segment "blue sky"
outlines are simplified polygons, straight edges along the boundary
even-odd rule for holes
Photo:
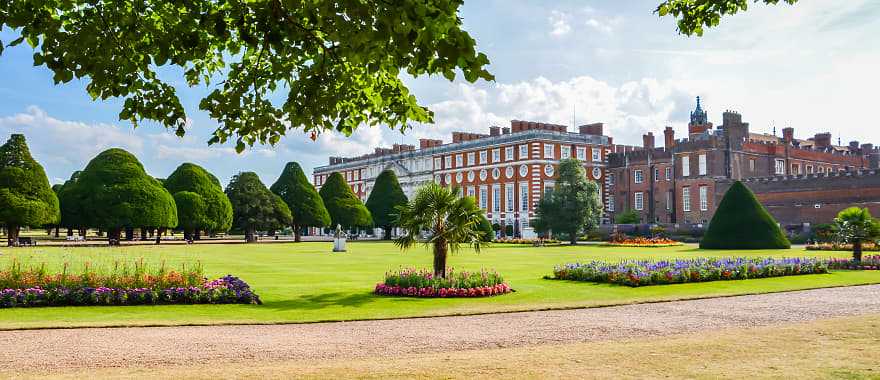
[[[52,183],[60,182],[102,150],[116,146],[135,152],[152,176],[165,177],[182,162],[195,162],[215,173],[224,183],[238,171],[256,171],[266,184],[272,184],[287,161],[299,161],[306,170],[325,164],[328,155],[356,155],[369,152],[376,146],[415,142],[422,137],[449,139],[453,130],[484,132],[491,125],[508,125],[511,118],[571,125],[574,109],[577,124],[602,121],[617,143],[639,144],[641,134],[673,126],[680,137],[686,132],[687,117],[697,95],[702,96],[711,121],[718,123],[724,109],[739,110],[753,131],[765,132],[791,125],[802,139],[819,132],[830,132],[844,140],[880,143],[880,134],[874,114],[880,82],[880,2],[871,0],[803,1],[796,5],[754,6],[746,13],[723,19],[721,27],[709,29],[702,38],[677,35],[673,20],[651,14],[659,0],[554,1],[468,0],[460,12],[466,29],[477,39],[479,49],[489,55],[496,82],[449,82],[441,77],[405,78],[420,101],[436,112],[435,125],[418,125],[405,136],[383,128],[363,128],[350,137],[327,133],[314,142],[294,129],[276,146],[258,146],[238,155],[228,146],[209,146],[205,144],[216,124],[196,107],[206,88],[177,87],[191,120],[187,136],[181,139],[153,123],[136,128],[117,119],[120,101],[91,101],[81,81],[55,87],[48,69],[32,66],[32,51],[26,46],[8,49],[0,58],[0,140],[12,133],[25,133],[34,156],[43,164]],[[0,39],[10,41],[11,31],[4,30]]]

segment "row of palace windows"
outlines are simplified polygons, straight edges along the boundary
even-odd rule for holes
[[[491,163],[497,163],[515,160],[514,156],[516,151],[517,159],[530,159],[529,144],[522,144],[515,147],[511,146],[502,148],[497,148],[475,152],[461,153],[453,155],[447,155],[442,158],[442,166],[440,157],[434,158],[434,165],[435,169],[447,169],[489,164],[490,163],[489,156],[491,153]],[[574,156],[572,154],[572,147],[568,145],[562,145],[560,148],[560,159],[566,159],[574,157],[581,161],[586,161],[587,157],[587,147],[580,146],[574,148]],[[556,144],[543,144],[543,153],[542,157],[545,159],[556,159],[555,148]],[[591,149],[592,161],[597,162],[601,162],[601,150],[596,148]],[[502,151],[504,155],[504,159],[502,161]]]

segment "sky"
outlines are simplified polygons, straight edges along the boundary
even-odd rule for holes
[[[351,136],[325,132],[314,142],[299,130],[291,130],[276,146],[255,146],[238,155],[231,146],[206,144],[217,123],[198,110],[198,102],[210,89],[176,86],[190,120],[184,139],[153,123],[142,123],[138,128],[117,119],[121,101],[91,101],[81,80],[55,86],[49,69],[32,66],[32,49],[25,44],[5,50],[0,59],[0,143],[12,133],[24,133],[35,158],[44,166],[51,183],[61,183],[101,151],[113,147],[125,148],[138,156],[149,174],[164,179],[182,162],[195,162],[217,175],[224,184],[239,171],[255,171],[267,185],[274,183],[287,161],[299,161],[308,174],[316,166],[326,165],[328,156],[353,156],[371,152],[374,147],[402,143],[418,143],[418,138],[438,138],[448,142],[453,131],[487,132],[489,125],[506,126],[514,119],[573,125],[602,122],[616,143],[641,145],[641,135],[651,130],[658,136],[665,126],[673,126],[678,137],[685,136],[688,117],[698,95],[713,122],[718,125],[724,110],[738,110],[756,133],[792,126],[798,139],[829,131],[841,140],[880,143],[880,128],[871,113],[877,105],[880,80],[880,0],[805,0],[793,5],[752,5],[748,12],[722,19],[721,26],[707,30],[702,38],[678,35],[673,18],[660,18],[652,12],[660,0],[532,1],[496,0],[468,0],[460,11],[464,27],[477,41],[477,48],[489,56],[495,82],[449,81],[442,77],[403,78],[420,102],[435,112],[435,124],[417,124],[404,135],[383,127],[361,128]],[[9,42],[12,31],[2,30],[0,40]]]

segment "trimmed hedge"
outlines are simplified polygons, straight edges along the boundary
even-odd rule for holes
[[[751,191],[738,180],[728,190],[720,203],[700,244],[700,248],[705,249],[786,249],[790,248],[790,244],[775,220],[759,202]]]

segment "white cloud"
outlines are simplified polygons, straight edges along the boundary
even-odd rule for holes
[[[562,12],[557,10],[553,10],[548,18],[548,22],[550,23],[552,29],[550,33],[552,36],[559,37],[567,34],[571,31],[571,27],[568,20],[569,16]]]
[[[609,35],[613,33],[615,28],[623,21],[620,17],[616,17],[608,19],[601,19],[590,17],[584,24],[602,33]]]

